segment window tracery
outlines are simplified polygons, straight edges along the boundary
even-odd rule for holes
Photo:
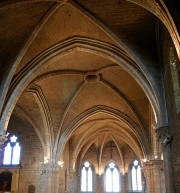
[[[81,170],[81,191],[84,192],[92,192],[93,190],[93,183],[92,172],[92,168],[90,163],[86,161],[83,165],[82,169]]]
[[[12,137],[10,137],[6,144],[5,148],[4,149],[3,164],[4,165],[19,165],[20,163],[20,158],[21,148],[18,141],[17,142],[17,138],[14,134]]]
[[[131,190],[134,191],[142,191],[142,176],[141,167],[138,160],[135,160],[132,165],[131,168],[131,177],[130,175],[131,179]]]
[[[117,166],[112,162],[111,162],[106,169],[105,174],[105,191],[108,192],[120,192],[120,174]]]

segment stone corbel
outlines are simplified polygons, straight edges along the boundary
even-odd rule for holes
[[[171,143],[172,137],[172,135],[171,135],[169,126],[163,126],[165,127],[161,127],[157,129],[156,128],[156,132],[158,136],[158,138],[161,142],[161,143],[165,145],[169,143]]]

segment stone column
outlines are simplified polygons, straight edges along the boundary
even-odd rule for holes
[[[97,192],[99,193],[103,193],[104,191],[104,187],[103,174],[99,175],[97,175],[98,180],[97,185]]]
[[[121,183],[120,181],[121,189],[121,193],[126,193],[126,184],[127,186],[126,182],[127,176],[126,177],[127,173],[126,173],[122,175],[121,176]]]
[[[4,145],[4,144],[8,139],[6,136],[0,135],[0,163],[1,165],[3,162],[3,151],[1,151],[3,149]]]
[[[163,187],[164,182],[163,173],[163,162],[164,161],[155,159],[153,160],[149,160],[146,162],[145,162],[143,167],[144,173],[146,176],[147,181],[146,182],[148,190],[148,193],[165,193],[164,186]]]
[[[154,191],[153,175],[152,168],[150,164],[144,163],[143,170],[144,175],[146,176],[146,180],[147,192],[149,193],[153,193]]]
[[[172,159],[172,151],[171,147],[172,137],[170,133],[170,129],[169,126],[163,126],[165,127],[158,128],[156,131],[158,135],[159,140],[161,141],[163,153],[164,165],[165,178],[166,188],[166,192],[169,193],[175,193],[173,174]]]
[[[81,193],[81,172],[77,171],[79,170],[73,170],[71,167],[71,170],[69,172],[69,180],[67,184],[67,192],[72,193],[76,192]],[[71,184],[70,188],[69,185],[69,184]]]
[[[46,193],[58,193],[59,184],[60,168],[58,164],[50,163],[46,163],[48,164],[43,164],[42,169],[42,173],[44,176],[45,183],[43,189]]]

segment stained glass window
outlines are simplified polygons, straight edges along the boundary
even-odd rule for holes
[[[17,143],[17,138],[14,134],[8,141],[8,142],[5,147],[4,150],[4,154],[3,165],[19,165],[20,163],[20,158],[21,148],[18,142]]]
[[[142,191],[142,177],[141,168],[138,161],[136,160],[135,160],[132,165],[131,172],[131,183],[132,191]]]
[[[105,174],[105,191],[108,192],[120,192],[120,177],[119,170],[118,170],[116,165],[114,163],[110,163],[106,169]]]
[[[89,162],[85,162],[83,165],[82,169],[81,170],[81,191],[84,192],[92,192],[93,190],[93,181],[92,174],[92,170],[91,166]]]

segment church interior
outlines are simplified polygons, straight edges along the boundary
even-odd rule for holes
[[[0,163],[0,193],[180,193],[180,35],[180,8],[176,0],[35,0],[1,0],[0,5]]]

